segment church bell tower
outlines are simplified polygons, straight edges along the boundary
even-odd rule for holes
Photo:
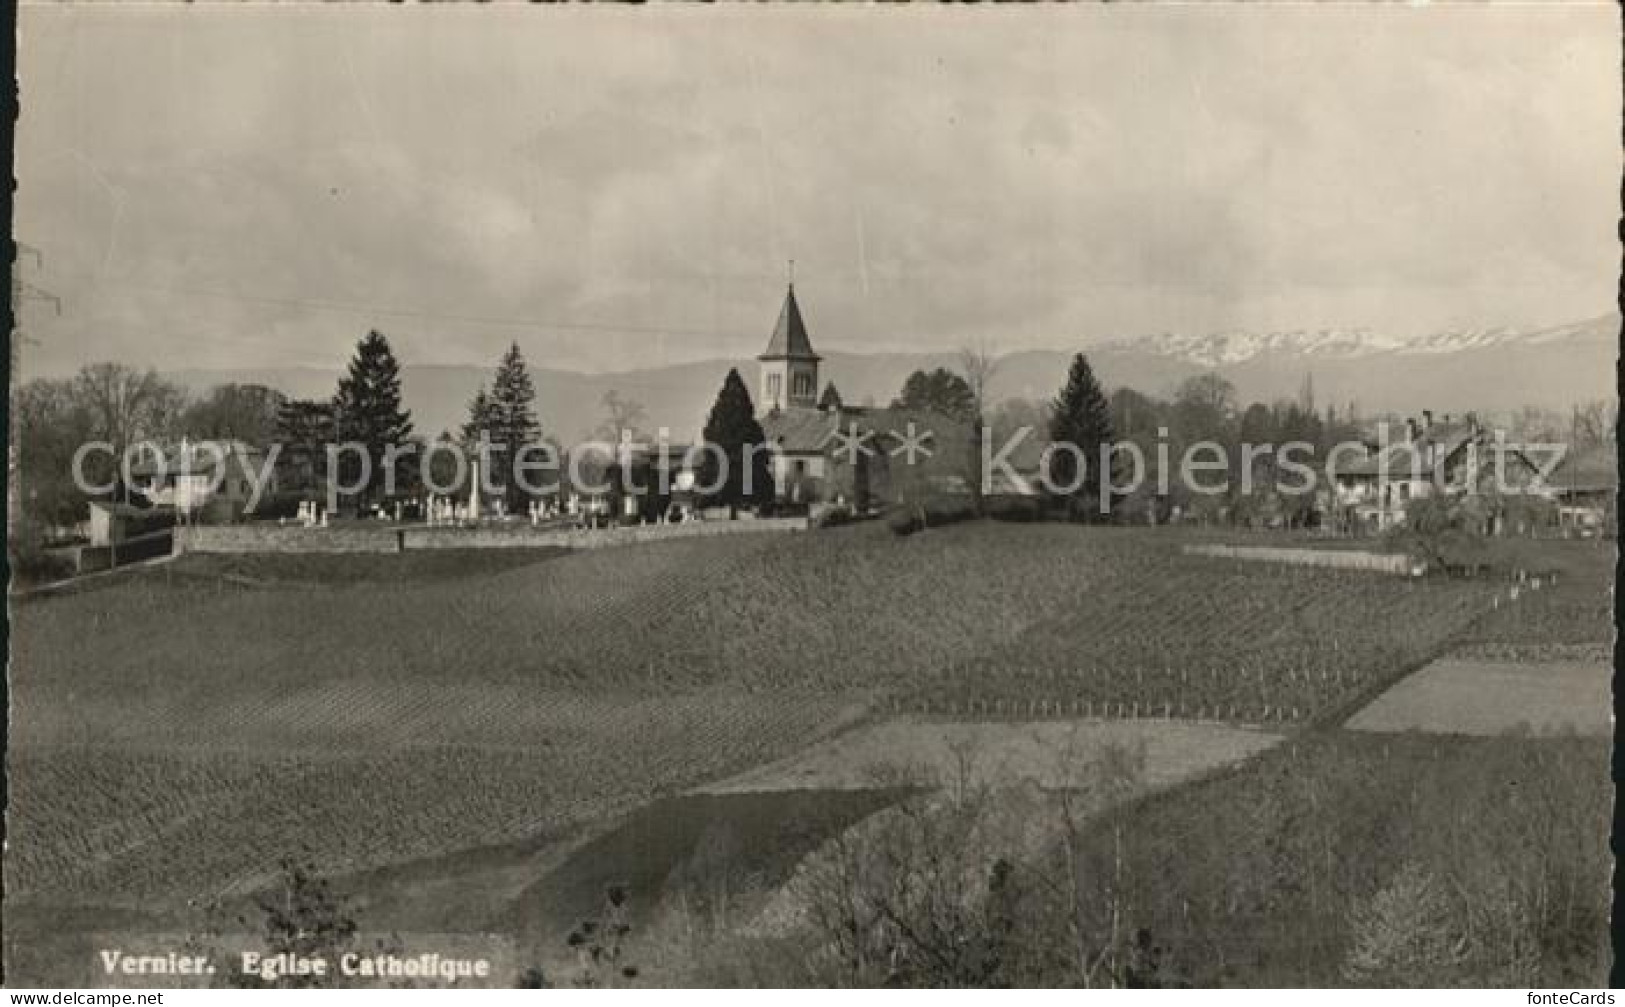
[[[758,358],[761,364],[758,406],[763,414],[791,408],[815,408],[817,399],[819,356],[813,351],[797,301],[792,280],[788,287],[783,306],[766,350]]]

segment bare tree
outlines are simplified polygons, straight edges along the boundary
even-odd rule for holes
[[[1142,789],[1145,769],[1144,746],[1132,749],[1110,744],[1086,757],[1078,751],[1075,737],[1058,753],[1058,772],[1065,773],[1078,766],[1085,768],[1082,780],[1062,780],[1056,796],[1063,865],[1060,877],[1071,961],[1078,983],[1085,988],[1106,984],[1121,985],[1127,911],[1124,871],[1125,819],[1120,810]],[[1085,834],[1091,822],[1102,820],[1111,828],[1111,862],[1107,876],[1090,879],[1085,863]],[[1102,894],[1106,919],[1104,930],[1096,924],[1092,909]]]
[[[186,396],[181,389],[160,379],[155,370],[138,371],[119,363],[105,362],[84,366],[73,380],[73,396],[92,418],[97,436],[109,443],[120,458],[131,445],[147,439],[162,439],[172,435],[184,409]]]
[[[978,517],[984,513],[982,494],[982,446],[983,430],[989,407],[989,387],[1000,363],[987,341],[979,340],[961,348],[959,352],[959,365],[971,392],[972,417],[970,467],[967,480],[969,484],[973,511]]]
[[[96,419],[98,433],[119,451],[142,438],[164,436],[177,420],[184,405],[185,395],[180,389],[162,380],[154,370],[139,371],[118,363],[104,362],[84,366],[75,378],[74,387],[77,397]]]
[[[1618,404],[1601,401],[1591,401],[1574,406],[1572,411],[1570,434],[1575,448],[1582,449],[1608,445],[1613,441],[1618,419]]]
[[[1129,894],[1128,800],[1141,791],[1144,751],[1109,746],[1058,761],[1059,785],[1051,792],[1001,785],[979,772],[971,749],[950,745],[950,760],[932,792],[906,801],[836,836],[808,861],[795,884],[825,981],[851,985],[986,986],[1074,983],[1080,986],[1123,985],[1147,979],[1147,966],[1137,962]],[[1103,829],[1110,829],[1113,852],[1104,869],[1092,852]],[[1058,821],[1042,809],[1059,809]]]
[[[624,433],[635,437],[640,433],[640,428],[647,420],[647,411],[641,403],[629,397],[622,396],[617,389],[608,389],[599,401],[607,416],[595,432],[598,439],[618,444]]]

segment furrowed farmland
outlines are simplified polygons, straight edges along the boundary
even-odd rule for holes
[[[482,556],[440,556],[422,570],[371,556],[335,575],[333,558],[270,558],[248,564],[192,557],[78,593],[14,605],[11,853],[6,878],[9,897],[63,904],[165,905],[253,889],[282,854],[307,846],[324,869],[353,872],[566,830],[799,752],[864,720],[898,711],[964,720],[1099,716],[1305,722],[1431,658],[1490,608],[1495,583],[1261,565],[1181,554],[1177,537],[1136,530],[977,523],[897,539],[876,524],[802,534],[698,539],[493,563]]]
[[[1449,734],[1537,733],[1611,735],[1610,660],[1614,633],[1610,584],[1612,553],[1589,543],[1551,543],[1542,557],[1505,556],[1523,572],[1500,582],[1490,611],[1459,635],[1448,653],[1365,707],[1347,723],[1354,729],[1387,732],[1418,730]]]

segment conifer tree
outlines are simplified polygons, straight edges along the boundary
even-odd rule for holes
[[[406,444],[412,431],[410,413],[402,407],[399,365],[385,336],[374,329],[361,340],[344,376],[340,379],[333,403],[334,432],[339,442],[361,445],[369,459],[368,478],[356,495],[364,507],[385,483],[384,461],[386,449]],[[341,471],[338,475],[345,485],[356,485],[358,460],[350,451],[341,455]]]
[[[747,389],[737,370],[730,369],[705,425],[704,439],[712,448],[706,452],[700,475],[701,485],[712,488],[710,503],[728,507],[732,517],[741,506],[766,506],[774,500],[774,488],[764,431],[755,417],[755,409]],[[717,449],[725,460],[725,471],[719,479]]]
[[[1102,445],[1111,446],[1114,437],[1110,406],[1085,355],[1079,352],[1074,358],[1069,369],[1067,381],[1053,405],[1050,429],[1052,443],[1056,446],[1051,456],[1049,469],[1054,487],[1064,490],[1080,482],[1078,467],[1081,461],[1085,468],[1081,485],[1063,495],[1070,517],[1086,517],[1100,514],[1098,491],[1100,484],[1098,466],[1102,464]],[[1065,444],[1076,448],[1077,452],[1059,446]]]
[[[501,358],[494,377],[489,397],[493,439],[511,447],[534,442],[539,436],[541,430],[534,411],[535,389],[518,344],[513,342]]]
[[[462,438],[466,445],[477,445],[482,435],[491,436],[494,425],[494,418],[490,398],[483,384],[468,407],[468,418],[461,428]]]
[[[507,508],[511,512],[522,510],[529,496],[516,477],[516,466],[525,450],[539,443],[541,430],[534,411],[535,389],[518,345],[513,342],[500,360],[486,402],[486,421],[493,446],[493,484],[502,488]],[[481,401],[477,395],[472,411]]]

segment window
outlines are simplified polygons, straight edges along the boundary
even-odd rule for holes
[[[799,397],[811,396],[812,392],[812,383],[811,376],[805,373],[799,373],[795,375],[794,386],[794,394]]]
[[[778,374],[770,374],[767,379],[768,391],[768,397],[775,400],[780,396],[781,388],[781,376]]]

